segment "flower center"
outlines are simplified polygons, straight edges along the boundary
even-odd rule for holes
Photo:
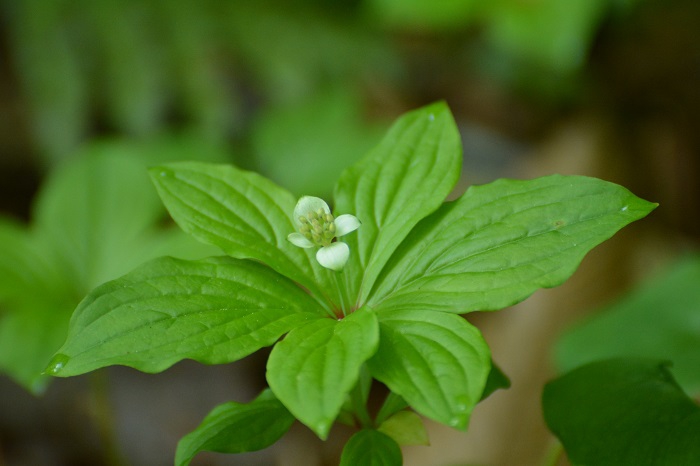
[[[315,211],[311,211],[304,216],[300,216],[299,220],[301,224],[298,231],[317,246],[329,246],[335,236],[336,228],[333,215],[324,211],[322,208]]]

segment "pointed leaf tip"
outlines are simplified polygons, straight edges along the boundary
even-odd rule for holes
[[[443,101],[403,114],[392,126],[381,142],[359,162],[344,171],[337,183],[334,193],[336,212],[353,213],[364,225],[347,239],[352,257],[348,266],[350,276],[349,285],[351,295],[359,295],[359,302],[364,303],[378,276],[397,247],[419,221],[439,207],[457,182],[461,169],[462,156],[459,132],[447,105]]]

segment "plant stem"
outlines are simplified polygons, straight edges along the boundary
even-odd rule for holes
[[[114,418],[108,394],[108,380],[106,371],[102,370],[90,374],[89,380],[92,393],[93,409],[93,415],[96,423],[98,433],[104,448],[106,464],[110,466],[124,466],[126,463],[118,447],[115,439],[114,426]]]
[[[347,273],[343,272],[343,280],[345,287],[346,292],[349,292],[351,289],[348,276],[349,276]],[[359,292],[357,296],[355,302],[349,302],[350,307],[349,311],[352,311],[353,309],[357,309],[357,305],[360,297]]]
[[[393,392],[389,392],[389,393],[378,413],[376,418],[376,422],[379,426],[387,419],[397,412],[409,406],[402,397],[398,395]]]
[[[558,464],[561,457],[564,451],[563,446],[557,439],[554,444],[551,446],[547,452],[542,466],[555,466]]]
[[[338,293],[340,301],[341,308],[342,314],[343,312],[343,317],[347,316],[347,313],[349,309],[347,306],[346,294],[343,288],[340,283],[339,276],[343,272],[330,272],[334,275],[334,280]]]
[[[358,382],[350,393],[354,415],[362,428],[372,428],[374,424],[367,409],[366,403],[366,399],[363,392],[363,380],[358,380]]]

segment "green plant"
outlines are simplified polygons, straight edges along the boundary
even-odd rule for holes
[[[423,442],[425,432],[416,413],[458,429],[466,430],[473,407],[492,390],[506,384],[503,375],[492,367],[489,349],[478,330],[458,314],[499,309],[525,299],[538,288],[557,286],[572,274],[587,252],[624,226],[648,214],[656,206],[638,198],[620,186],[592,178],[555,175],[529,181],[503,180],[471,188],[455,202],[442,203],[461,173],[460,136],[448,108],[441,102],[406,114],[396,122],[379,145],[341,175],[334,192],[334,213],[355,216],[362,226],[345,217],[345,225],[332,228],[335,218],[317,198],[310,216],[307,199],[300,201],[262,176],[230,166],[182,162],[151,168],[151,176],[168,210],[180,227],[201,241],[218,246],[227,255],[189,262],[164,256],[92,291],[74,312],[66,341],[46,369],[54,376],[73,376],[118,363],[147,372],[158,372],[187,357],[206,364],[230,363],[267,346],[273,346],[267,365],[268,389],[249,404],[227,403],[216,408],[177,447],[176,464],[185,465],[202,450],[234,453],[264,448],[281,438],[296,417],[324,440],[335,420],[354,425],[360,430],[346,443],[340,464],[401,465],[400,443]],[[386,385],[391,392],[376,415],[367,409],[368,395],[373,378]],[[331,239],[334,228],[343,230],[345,246]],[[295,205],[305,213],[294,218]]]
[[[649,465],[687,465],[700,463],[700,448],[697,440],[700,433],[700,409],[691,397],[700,394],[700,374],[697,369],[700,362],[700,333],[697,310],[700,303],[700,258],[696,255],[688,255],[675,262],[666,272],[642,284],[586,321],[574,327],[560,339],[555,352],[557,364],[564,374],[546,386],[543,395],[544,416],[550,428],[561,441],[573,464],[617,465],[622,464]]]
[[[134,144],[115,142],[96,143],[86,147],[70,162],[51,172],[43,183],[33,205],[31,225],[27,225],[8,217],[0,217],[0,370],[35,395],[42,393],[51,379],[40,374],[47,361],[64,340],[71,313],[89,290],[102,283],[120,276],[146,260],[166,254],[187,258],[202,257],[214,253],[216,249],[196,242],[176,228],[161,225],[165,212],[145,172],[146,160],[163,162],[163,154],[172,157],[182,156],[221,159],[221,155],[202,144],[181,139],[166,139],[148,144]]]

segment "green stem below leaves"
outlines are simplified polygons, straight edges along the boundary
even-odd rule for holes
[[[367,396],[371,382],[371,378],[365,368],[363,368],[360,378],[350,394],[353,412],[355,417],[362,428],[373,428],[374,424],[369,414],[367,407]]]
[[[108,379],[106,371],[96,371],[90,375],[91,396],[93,405],[93,414],[99,436],[103,444],[106,464],[110,466],[124,466],[126,463],[117,445],[114,429],[114,418],[109,396]]]
[[[397,412],[409,406],[402,397],[398,395],[393,392],[390,392],[384,402],[376,418],[376,422],[379,426],[387,419]]]
[[[340,272],[332,272],[334,280],[340,301],[340,305],[343,317],[347,316],[349,309],[347,302],[348,302],[346,294],[347,294],[345,287],[341,285],[339,276],[344,272]]]
[[[557,466],[564,452],[563,445],[557,439],[551,446],[548,450],[544,460],[541,466]]]

